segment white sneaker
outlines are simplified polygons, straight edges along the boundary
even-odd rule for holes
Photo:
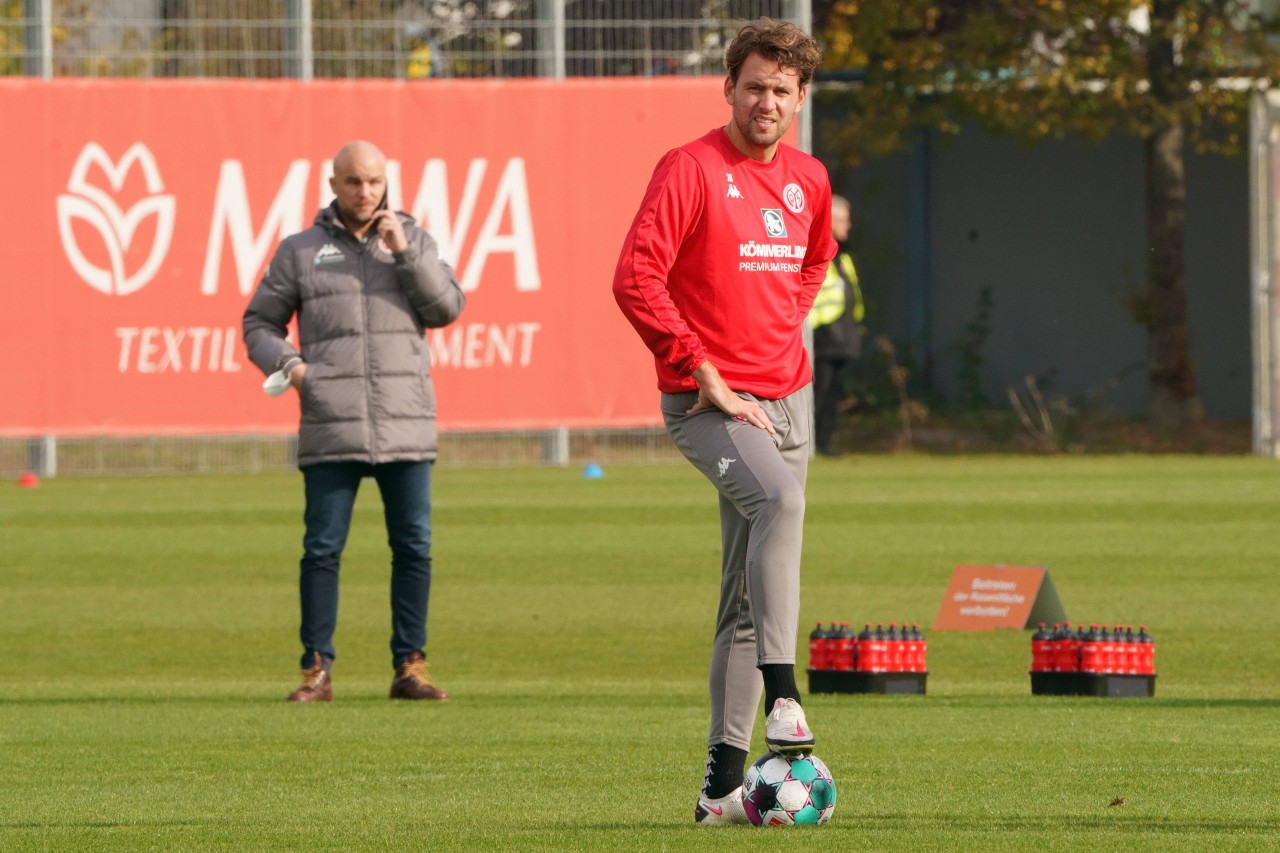
[[[815,741],[813,733],[807,724],[803,709],[795,699],[781,698],[775,701],[774,707],[766,720],[766,744],[772,752],[782,755],[808,754],[813,750]]]
[[[744,808],[742,787],[740,786],[723,797],[713,799],[704,797],[700,793],[695,810],[695,822],[699,825],[708,826],[715,825],[750,824]]]

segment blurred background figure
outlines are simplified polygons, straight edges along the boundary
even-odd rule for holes
[[[444,54],[438,42],[427,28],[415,26],[407,29],[405,33],[409,49],[405,75],[407,79],[420,79],[445,77]]]
[[[815,441],[817,453],[828,456],[840,455],[834,444],[841,404],[847,393],[847,383],[860,356],[865,307],[854,262],[846,244],[851,226],[850,204],[843,196],[832,195],[831,234],[839,245],[839,251],[828,267],[824,281],[808,317],[812,331],[815,413]]]

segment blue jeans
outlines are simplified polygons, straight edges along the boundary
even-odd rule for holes
[[[431,580],[430,461],[377,464],[353,462],[319,463],[302,468],[306,496],[304,550],[300,566],[302,669],[314,666],[314,653],[319,653],[327,663],[335,657],[333,638],[337,621],[340,560],[349,532],[353,508],[362,477],[374,477],[382,496],[388,539],[392,553],[391,594],[392,634],[390,644],[394,666],[398,667],[410,653],[424,649],[426,642],[426,621]]]

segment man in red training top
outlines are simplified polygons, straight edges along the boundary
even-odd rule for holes
[[[686,458],[714,484],[719,494],[722,542],[721,594],[710,668],[711,721],[706,776],[694,813],[697,824],[746,823],[741,789],[757,707],[764,691],[767,747],[780,754],[807,754],[814,746],[794,676],[805,483],[812,424],[811,371],[803,345],[802,326],[837,248],[831,236],[831,188],[825,168],[815,158],[779,143],[804,101],[821,53],[813,39],[793,24],[764,20],[742,28],[726,51],[725,99],[733,110],[728,124],[665,154],[658,164],[621,252],[612,288],[617,302],[654,356],[665,427]]]

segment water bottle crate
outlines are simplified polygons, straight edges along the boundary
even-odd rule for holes
[[[927,672],[865,672],[846,670],[822,670],[808,669],[809,694],[823,693],[868,694],[891,694],[902,695],[926,693]]]
[[[1135,674],[1068,672],[1034,672],[1030,672],[1032,695],[1078,695],[1111,698],[1137,698],[1154,697],[1156,674]]]
[[[927,640],[917,625],[897,622],[877,623],[873,630],[869,621],[861,631],[855,634],[847,620],[831,621],[829,629],[824,629],[820,620],[809,636],[809,671],[855,671],[866,674],[883,673],[922,673],[927,671]]]

